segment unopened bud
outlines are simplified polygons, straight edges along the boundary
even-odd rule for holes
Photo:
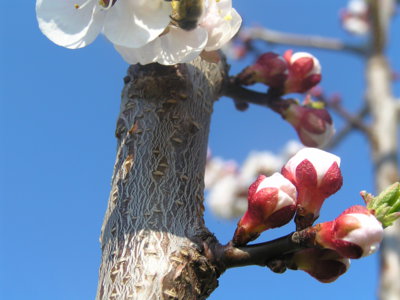
[[[308,249],[299,250],[298,252],[294,253],[291,259],[289,264],[287,265],[289,269],[302,270],[306,272],[313,277],[319,281],[325,283],[329,283],[335,281],[336,279],[347,271],[350,265],[350,259],[345,258],[340,255],[335,251],[330,249],[308,248]]]
[[[287,64],[283,58],[277,54],[271,52],[267,52],[260,56],[254,64],[248,67],[241,72],[237,77],[241,84],[250,85],[258,82],[266,84],[270,87],[275,88],[282,89],[285,81],[287,77]]]
[[[339,217],[332,221],[319,224],[313,227],[316,231],[315,241],[319,246],[337,251],[341,256],[349,258],[358,258],[370,255],[377,251],[383,238],[383,229],[382,225],[370,211],[365,206],[356,205],[345,210]]]
[[[297,204],[297,214],[295,220],[298,231],[312,225],[313,222],[318,218],[321,207],[325,199],[338,191],[342,185],[343,181],[340,169],[340,158],[337,156],[322,150],[315,148],[303,148],[294,156],[290,159],[282,169],[282,175],[291,181],[296,187],[298,193]]]
[[[332,138],[335,132],[331,116],[328,111],[324,108],[322,103],[309,101],[305,104],[301,105],[292,100],[287,109],[281,112],[282,117],[290,123],[295,129],[301,141],[305,146],[312,147],[318,147],[320,148],[326,145]]]
[[[306,92],[318,84],[321,80],[321,67],[320,63],[317,58],[310,54],[305,52],[298,52],[293,54],[293,50],[287,50],[283,56],[287,63],[289,72],[288,77],[285,84],[284,94],[293,93],[302,93]]]
[[[233,238],[233,244],[239,246],[244,245],[258,237],[260,233],[268,229],[282,226],[289,222],[293,217],[296,209],[296,198],[297,194],[295,186],[288,180],[279,173],[274,173],[271,177],[267,177],[261,174],[254,183],[249,187],[248,196],[248,208],[244,215],[239,222]]]

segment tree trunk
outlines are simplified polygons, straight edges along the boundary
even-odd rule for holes
[[[122,95],[121,109],[117,124],[116,135],[118,139],[117,156],[113,174],[111,192],[101,234],[102,261],[100,266],[97,299],[205,299],[217,286],[218,269],[204,256],[203,241],[214,238],[205,227],[203,219],[203,200],[204,176],[210,120],[214,101],[220,96],[226,69],[225,63],[214,64],[203,61],[199,58],[192,63],[173,66],[162,66],[157,64],[130,66]]]
[[[384,55],[377,55],[370,58],[367,66],[368,82],[369,89],[368,94],[370,108],[374,120],[371,129],[373,143],[372,147],[377,191],[379,192],[393,183],[399,180],[397,154],[397,105],[390,88],[391,78],[390,69]],[[399,283],[400,273],[400,225],[398,221],[392,226],[385,230],[385,237],[381,246],[381,268],[380,299],[385,300],[400,300],[400,287]]]
[[[387,45],[387,35],[389,31],[389,25],[395,9],[395,0],[374,0],[370,2],[372,26],[373,31],[372,36],[372,50],[367,62],[367,99],[373,121],[371,127],[371,144],[372,154],[375,171],[375,181],[377,192],[380,192],[391,184],[399,180],[398,165],[398,141],[397,137],[398,121],[397,102],[393,95],[392,88],[392,76],[390,67],[385,55],[385,49]],[[400,287],[399,283],[400,273],[400,225],[398,220],[393,226],[385,229],[384,238],[381,248],[381,272],[379,298],[382,300],[400,300]]]

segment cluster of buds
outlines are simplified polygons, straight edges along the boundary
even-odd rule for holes
[[[248,193],[248,207],[246,212],[239,222],[232,241],[236,245],[244,245],[258,237],[261,232],[268,229],[282,226],[290,221],[296,212],[295,222],[298,230],[311,226],[314,221],[319,215],[320,209],[324,200],[338,190],[342,184],[342,176],[339,168],[340,160],[337,156],[315,148],[302,148],[296,155],[292,157],[282,169],[282,174],[276,173],[269,177],[262,175],[250,186]]]
[[[343,9],[340,16],[341,22],[344,29],[350,33],[356,35],[364,35],[368,33],[370,29],[368,7],[368,5],[365,0],[350,0],[348,4],[347,8]]]
[[[306,52],[299,52],[295,53],[291,50],[287,50],[283,56],[271,52],[265,53],[259,57],[255,63],[245,69],[237,76],[237,80],[242,84],[246,85],[250,85],[258,82],[266,84],[278,94],[301,93],[306,92],[319,83],[321,79],[321,66],[317,58]]]
[[[317,101],[311,101],[311,97],[307,97],[301,106],[297,101],[291,99],[286,101],[288,105],[279,111],[282,117],[292,125],[296,131],[301,141],[305,146],[322,148],[329,142],[335,133],[335,131],[332,119],[328,111],[324,107],[324,103]]]
[[[297,211],[295,220],[297,230],[303,229],[312,225],[314,221],[318,218],[320,210],[325,199],[335,193],[341,188],[343,181],[340,169],[340,158],[336,155],[314,148],[302,148],[295,156],[290,159],[282,169],[282,174],[295,185],[298,193],[297,202]]]
[[[248,206],[247,210],[239,222],[232,241],[234,245],[239,246],[244,245],[258,237],[260,233],[268,229],[282,226],[289,222],[293,217],[296,209],[296,200],[297,194],[295,186],[288,180],[278,173],[274,173],[271,177],[267,177],[261,174],[254,183],[249,187],[248,196]]]
[[[313,225],[314,221],[318,218],[321,207],[326,198],[337,192],[342,185],[343,180],[340,169],[340,158],[332,154],[316,148],[303,148],[283,166],[281,173],[275,173],[269,177],[262,175],[250,186],[248,193],[248,207],[246,212],[240,220],[232,240],[232,246],[243,246],[255,239],[265,230],[286,225],[294,216],[297,232],[291,235],[292,242],[296,241],[298,248],[283,249],[280,257],[268,261],[267,265],[275,272],[282,272],[287,269],[303,270],[321,282],[327,283],[332,282],[347,271],[350,265],[350,259],[356,259],[370,255],[376,252],[383,238],[383,229],[391,224],[400,217],[400,183],[395,183],[376,197],[364,192],[360,192],[368,206],[355,205],[347,209],[334,220]]]

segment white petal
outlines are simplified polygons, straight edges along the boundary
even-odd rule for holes
[[[211,51],[219,49],[231,39],[238,31],[241,25],[242,21],[240,16],[235,9],[232,9],[229,18],[224,20],[220,27],[216,27],[212,28],[209,32],[209,37],[205,51]]]
[[[362,15],[366,13],[368,9],[367,3],[363,0],[350,0],[347,7],[348,12],[355,15]]]
[[[49,39],[58,45],[72,49],[84,47],[91,43],[97,36],[100,32],[102,28],[105,15],[105,11],[102,11],[98,5],[96,0],[91,1],[84,5],[85,0],[37,0],[36,5],[36,13],[40,29]],[[79,9],[75,8],[75,4],[82,5]]]
[[[225,177],[219,181],[217,183],[211,190],[207,198],[207,202],[213,213],[220,217],[225,219],[229,219],[237,216],[235,212],[236,210],[236,204],[235,204],[237,197],[238,186],[236,177],[232,174]]]
[[[281,158],[275,155],[271,152],[259,152],[253,151],[255,152],[251,152],[244,162],[240,171],[240,179],[246,184],[250,185],[256,178],[259,174],[263,174],[267,176],[277,171],[282,167],[283,163]]]
[[[120,0],[108,11],[103,31],[105,35],[113,44],[131,48],[138,48],[143,46],[158,37],[164,30],[170,22],[171,7],[169,3],[161,0],[149,0],[145,3],[129,0],[130,1]]]
[[[206,164],[205,173],[205,189],[209,189],[220,180],[226,176],[232,174],[236,173],[237,168],[237,164],[233,161],[232,160],[228,161],[225,161],[220,158],[216,157],[208,160]]]
[[[187,31],[174,27],[170,27],[168,33],[161,36],[155,40],[140,48],[128,48],[117,45],[114,46],[127,62],[133,64],[137,63],[146,64],[153,62],[157,62],[164,65],[173,65],[173,64],[189,62],[198,56],[204,48],[207,40],[207,32],[203,29],[199,27],[191,31]]]

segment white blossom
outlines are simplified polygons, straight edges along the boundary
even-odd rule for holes
[[[186,31],[178,27],[171,25],[165,30],[163,34],[149,44],[142,47],[126,47],[119,45],[115,45],[116,49],[128,63],[133,64],[139,63],[144,64],[154,62],[166,65],[188,62],[197,57],[203,50],[207,51],[211,51],[219,49],[231,39],[236,34],[240,27],[242,21],[240,16],[231,5],[231,0],[204,0],[205,4],[205,11],[200,20],[196,29],[190,31]]]
[[[116,44],[128,47],[140,47],[152,41],[162,33],[170,22],[171,7],[169,3],[162,0],[117,0],[113,6],[111,1],[106,7],[97,0],[36,0],[36,10],[37,18],[41,31],[52,41],[61,46],[72,49],[84,47],[91,43],[97,37],[99,33],[103,32],[107,39]]]
[[[166,65],[189,62],[198,56],[203,50],[210,51],[219,49],[235,35],[241,24],[241,18],[232,5],[232,0],[203,0],[203,12],[195,29],[188,31],[182,29],[171,20],[172,6],[170,1],[159,0],[36,0],[36,7],[37,18],[41,31],[52,41],[58,45],[72,49],[85,47],[95,40],[99,33],[103,33],[108,40],[113,43],[116,49],[127,62],[133,64],[139,63],[144,64],[155,62]]]

